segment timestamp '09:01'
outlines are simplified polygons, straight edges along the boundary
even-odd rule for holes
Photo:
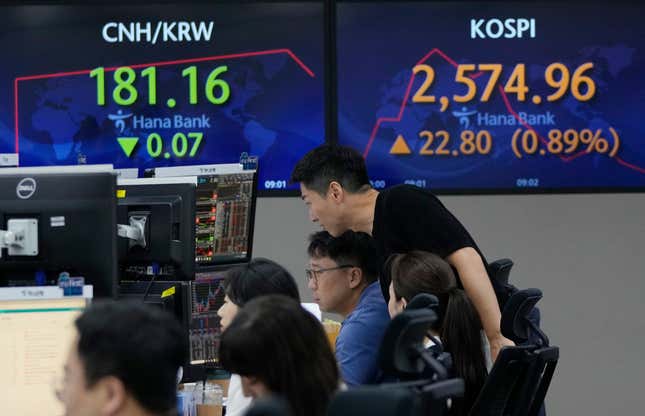
[[[127,106],[134,104],[139,96],[139,92],[134,84],[137,78],[137,72],[130,67],[120,67],[115,69],[113,77],[115,84],[111,97],[116,105]],[[204,91],[207,100],[214,105],[220,105],[226,103],[230,96],[230,85],[224,80],[217,77],[229,70],[227,66],[223,65],[217,67],[211,71],[206,80]],[[147,89],[148,105],[157,105],[157,67],[151,66],[144,69],[140,72],[140,78],[147,78]],[[198,71],[196,66],[191,66],[182,70],[182,77],[188,77],[188,103],[193,105],[198,104]],[[110,70],[99,66],[89,73],[91,78],[96,78],[97,105],[102,106],[106,105],[106,80],[105,73]],[[174,102],[174,97],[168,100]]]
[[[264,184],[265,189],[286,189],[287,187],[287,181],[285,180],[274,180],[270,179],[272,180],[266,180]]]

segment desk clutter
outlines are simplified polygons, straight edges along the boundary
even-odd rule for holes
[[[177,408],[178,416],[222,416],[224,407],[223,396],[223,389],[220,383],[206,381],[208,382],[185,383],[179,386],[177,394]]]

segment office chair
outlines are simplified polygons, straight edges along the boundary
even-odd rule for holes
[[[528,369],[526,380],[518,397],[517,414],[533,416],[537,415],[545,397],[559,359],[559,348],[555,346],[550,346],[548,337],[530,317],[532,311],[543,295],[539,289],[527,289],[516,292],[509,300],[503,312],[500,326],[503,334],[512,335],[511,339],[518,344],[527,345],[533,347],[531,366]]]
[[[440,364],[424,346],[426,335],[437,320],[437,316],[435,312],[427,308],[407,309],[392,319],[385,331],[379,352],[379,364],[386,377],[393,377],[403,380],[417,380],[425,378],[431,378],[436,374],[437,378],[441,380],[446,379],[448,374],[446,368]]]
[[[439,301],[436,296],[426,293],[419,293],[410,300],[406,307],[406,311],[417,309],[431,309],[438,317],[440,313],[439,308]],[[426,336],[432,340],[436,344],[429,349],[433,354],[434,358],[450,373],[453,367],[451,354],[444,352],[440,341],[426,332]]]
[[[503,310],[508,300],[518,289],[513,285],[509,283],[509,278],[510,272],[514,264],[513,261],[507,258],[499,259],[488,264],[487,271],[491,280],[498,302],[501,311]]]
[[[379,363],[386,378],[403,380],[399,383],[377,385],[380,391],[405,389],[413,394],[418,400],[422,414],[442,415],[447,409],[446,403],[448,398],[462,397],[464,390],[464,384],[462,379],[450,378],[451,364],[450,354],[426,348],[424,344],[426,335],[437,319],[436,313],[429,308],[439,305],[435,296],[423,294],[412,299],[405,311],[395,317],[387,327],[381,345],[379,353]]]
[[[514,347],[506,347],[501,350],[487,378],[485,383],[469,413],[472,416],[508,416],[516,413],[508,411],[517,406],[519,392],[525,379],[532,361],[531,356],[532,346],[516,346]]]
[[[538,385],[533,386],[533,390],[529,390],[528,394],[534,394],[528,409],[527,415],[532,416],[539,415],[540,410],[543,406],[545,397],[556,368],[559,357],[559,348],[550,346],[536,351],[537,357],[538,357],[534,365],[532,378],[537,379],[540,381]]]
[[[279,397],[273,396],[269,397],[256,399],[244,415],[247,416],[290,416],[289,406],[285,400]]]
[[[510,271],[514,264],[513,261],[507,258],[502,258],[504,259],[499,259],[488,264],[488,272],[491,278],[498,282],[506,284],[509,282]]]
[[[414,296],[406,306],[406,310],[421,309],[430,309],[437,314],[437,309],[439,305],[439,301],[437,297],[433,295],[426,293],[419,293],[418,295]]]
[[[326,415],[331,416],[422,416],[419,398],[415,392],[400,386],[393,384],[391,388],[384,388],[380,386],[359,387],[344,391],[338,392],[332,399]]]
[[[537,289],[519,290],[510,297],[502,313],[501,325],[502,333],[516,342],[516,346],[502,348],[482,389],[470,411],[471,416],[535,416],[539,411],[551,381],[559,355],[559,348],[550,346],[547,336],[529,319],[529,314],[543,294]],[[537,343],[525,343],[530,339],[536,339]]]

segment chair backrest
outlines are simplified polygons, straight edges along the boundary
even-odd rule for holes
[[[526,343],[531,338],[531,334],[536,335],[532,338],[538,340],[538,346],[548,346],[549,342],[548,337],[534,324],[529,320],[529,316],[538,301],[542,299],[542,292],[538,289],[530,288],[517,291],[509,298],[502,312],[500,326],[502,334],[508,338],[513,340],[516,344]]]
[[[332,399],[326,415],[330,416],[422,416],[420,398],[415,392],[402,387],[398,387],[394,384],[392,388],[385,389],[380,386],[360,387],[338,392]]]
[[[439,301],[437,297],[431,294],[425,293],[419,293],[413,297],[407,305],[405,310],[422,309],[428,309],[432,310],[436,313],[439,306]]]
[[[559,355],[559,349],[556,347],[547,347],[534,350],[530,353],[529,365],[523,380],[519,388],[514,393],[512,399],[505,410],[504,414],[510,416],[537,416],[542,405],[556,367]]]
[[[503,311],[500,325],[503,335],[516,341],[517,346],[502,348],[482,390],[471,410],[470,415],[498,416],[535,416],[540,409],[554,373],[559,356],[559,348],[549,346],[548,337],[529,319],[529,315],[542,296],[542,292],[538,289],[517,290],[508,300]],[[529,339],[538,341],[526,344]]]
[[[498,302],[501,311],[502,310],[511,296],[517,291],[517,288],[509,282],[509,278],[510,272],[513,266],[513,261],[507,258],[503,258],[494,261],[488,264],[487,271],[490,277]]]
[[[288,404],[284,399],[274,396],[255,399],[252,404],[245,414],[245,416],[290,416],[290,412]]]
[[[453,399],[463,397],[465,390],[465,384],[463,379],[459,378],[454,378],[429,384],[421,388],[422,407],[425,415],[440,416],[448,414],[448,399]]]
[[[425,293],[419,293],[412,298],[406,307],[406,311],[417,309],[430,309],[438,316],[440,315],[439,306],[439,301],[437,297],[431,294]],[[451,354],[443,350],[443,346],[437,338],[428,333],[425,335],[435,343],[431,348],[433,357],[446,369],[449,375],[453,369],[453,363]],[[440,325],[436,323],[432,325],[435,328]]]
[[[513,261],[507,258],[503,258],[494,261],[488,264],[488,272],[490,276],[494,281],[505,284],[509,284],[509,279],[510,271],[513,265],[514,265]]]
[[[508,409],[516,407],[518,396],[524,385],[525,380],[533,359],[531,353],[535,348],[532,346],[516,346],[514,347],[506,347],[501,350],[490,372],[484,385],[471,409],[469,414],[473,416],[504,416],[508,415]]]
[[[424,345],[429,330],[436,323],[437,315],[431,308],[438,306],[438,299],[433,295],[420,294],[411,300],[405,311],[395,317],[389,324],[382,341],[379,353],[380,366],[387,378],[394,378],[407,381],[394,384],[382,384],[377,387],[376,395],[382,395],[386,392],[404,390],[418,401],[411,410],[406,408],[392,409],[396,402],[395,397],[382,398],[385,402],[381,405],[376,401],[366,404],[364,408],[355,408],[357,413],[350,411],[344,414],[361,414],[370,415],[374,414],[407,415],[410,411],[414,414],[430,414],[437,416],[445,415],[447,399],[464,396],[464,383],[462,379],[447,379],[452,366],[449,353],[428,348]],[[363,396],[350,396],[356,398],[363,398]]]
[[[427,365],[419,354],[413,352],[423,349],[424,340],[428,331],[438,318],[431,309],[416,309],[414,310],[406,310],[393,318],[386,329],[379,351],[379,365],[386,376],[407,379],[419,379],[425,376]]]
[[[559,357],[559,348],[550,346],[539,349],[534,352],[536,359],[531,370],[531,374],[527,378],[527,383],[525,391],[522,398],[524,406],[516,412],[518,415],[537,416],[543,403],[557,364]]]

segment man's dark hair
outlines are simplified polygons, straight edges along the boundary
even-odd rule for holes
[[[237,314],[230,325],[222,335],[219,352],[220,362],[226,370],[244,376],[255,377],[265,384],[272,394],[283,398],[289,403],[291,416],[324,416],[331,398],[339,385],[339,373],[336,360],[322,326],[312,314],[304,310],[296,300],[282,295],[268,295],[256,298],[248,302]]]
[[[294,278],[284,267],[268,259],[262,258],[256,258],[247,264],[235,267],[229,270],[226,274],[226,279],[223,284],[225,293],[234,304],[240,307],[244,306],[247,302],[256,297],[269,294],[281,294],[300,301],[298,288]]]
[[[356,193],[364,191],[370,188],[370,183],[364,159],[358,151],[350,147],[335,145],[322,145],[308,152],[296,165],[291,175],[291,182],[300,182],[320,195],[325,196],[331,182],[336,181],[346,190],[351,193]]]
[[[352,230],[347,230],[338,237],[334,237],[326,231],[317,232],[310,236],[310,243],[308,249],[309,256],[314,258],[327,257],[331,259],[338,265],[352,265],[360,268],[368,284],[377,280],[380,269],[379,266],[377,250],[374,240],[369,234],[362,232],[356,232]]]
[[[123,301],[101,301],[90,306],[75,322],[79,334],[78,353],[84,369],[87,386],[91,387],[104,377],[113,376],[117,378],[124,384],[125,388],[143,408],[150,412],[165,413],[176,408],[177,371],[186,361],[188,349],[187,341],[177,320],[171,315],[155,306]]]

